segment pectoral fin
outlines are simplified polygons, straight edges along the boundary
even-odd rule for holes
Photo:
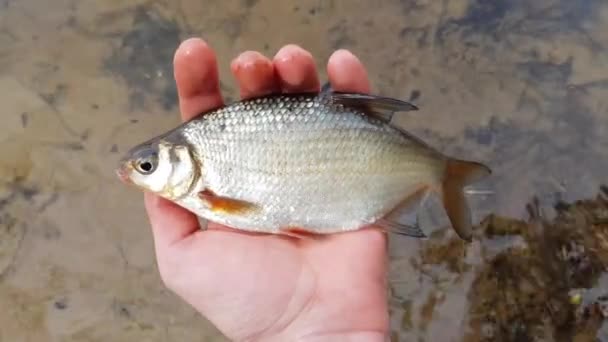
[[[212,211],[216,212],[220,212],[230,214],[243,214],[255,211],[259,209],[257,205],[246,201],[225,197],[219,196],[209,190],[204,190],[198,194],[201,199],[205,201],[210,207]]]

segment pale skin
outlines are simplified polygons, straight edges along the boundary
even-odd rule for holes
[[[165,285],[209,320],[230,339],[236,341],[385,341],[389,331],[386,283],[387,246],[385,233],[375,229],[333,235],[318,239],[298,239],[267,235],[245,234],[210,222],[207,230],[201,230],[197,218],[184,209],[151,193],[145,193],[145,204],[152,228],[159,272]],[[272,59],[254,51],[245,51],[232,61],[231,68],[243,99],[276,92],[319,91],[320,83],[311,53],[295,45],[287,45],[280,49]],[[175,53],[174,67],[182,121],[225,103],[220,92],[216,54],[204,40],[192,38],[183,42]],[[368,93],[370,88],[366,71],[360,60],[347,50],[338,50],[332,54],[327,63],[328,79],[335,90]]]

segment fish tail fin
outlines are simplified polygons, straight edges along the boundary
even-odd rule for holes
[[[480,163],[455,159],[448,159],[445,170],[442,186],[442,199],[445,210],[453,228],[460,238],[469,242],[472,240],[472,222],[470,209],[466,200],[464,191],[464,187],[485,177],[491,174],[491,170],[486,166]]]

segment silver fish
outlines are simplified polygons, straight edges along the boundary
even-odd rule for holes
[[[419,227],[400,223],[391,217],[412,203],[433,192],[440,196],[453,228],[462,239],[470,241],[472,237],[472,222],[463,191],[463,187],[490,174],[490,169],[483,164],[449,158],[390,122],[395,112],[417,110],[416,106],[400,100],[377,96],[324,90],[318,93],[279,94],[239,101],[201,115],[162,135],[134,147],[121,160],[117,173],[122,180],[170,200],[203,218],[243,231],[301,236],[305,234],[328,234],[373,227],[410,236],[425,237]]]

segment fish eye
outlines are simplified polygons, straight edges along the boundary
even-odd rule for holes
[[[138,172],[145,175],[150,174],[155,171],[155,170],[157,166],[157,160],[156,155],[153,155],[137,160],[135,164],[135,167]]]

